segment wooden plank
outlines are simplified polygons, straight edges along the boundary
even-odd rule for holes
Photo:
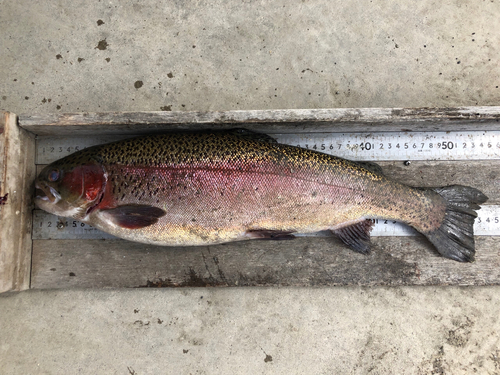
[[[31,238],[32,216],[32,194],[31,185],[35,177],[35,148],[34,135],[17,126],[17,115],[7,112],[0,112],[0,117],[2,118],[3,130],[1,137],[2,164],[0,166],[1,183],[0,190],[0,197],[6,197],[4,204],[0,206],[0,292],[12,290],[23,290],[29,288],[32,244]]]
[[[208,112],[119,112],[97,113],[76,113],[37,115],[20,115],[20,126],[38,135],[51,135],[55,136],[93,134],[97,132],[101,134],[142,134],[173,130],[224,129],[244,126],[245,128],[270,134],[286,131],[300,132],[357,131],[434,131],[457,130],[500,130],[500,106],[483,107],[431,108],[373,108],[355,109],[349,108],[319,109],[260,110]]]
[[[36,289],[69,288],[225,286],[323,286],[346,285],[500,285],[500,237],[476,237],[477,255],[475,263],[460,263],[439,257],[426,240],[420,237],[379,237],[373,239],[373,252],[367,256],[356,253],[346,248],[336,238],[300,238],[293,241],[250,241],[207,247],[174,248],[158,247],[126,242],[120,240],[94,241],[61,240],[57,241],[34,241],[32,287]]]
[[[426,187],[433,187],[460,184],[474,187],[480,190],[489,197],[488,204],[500,204],[500,160],[475,160],[471,161],[415,161],[406,166],[403,161],[381,161],[377,162],[382,168],[386,176],[398,181],[403,182],[411,186]],[[41,172],[45,165],[37,165],[37,174]]]

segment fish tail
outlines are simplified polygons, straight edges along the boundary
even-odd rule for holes
[[[484,203],[488,198],[481,192],[474,188],[457,185],[443,187],[431,189],[440,195],[445,201],[446,205],[446,209],[443,221],[437,229],[426,232],[422,232],[444,257],[463,262],[474,262],[475,248],[473,229],[474,220],[477,216],[476,210],[480,209],[479,204]]]

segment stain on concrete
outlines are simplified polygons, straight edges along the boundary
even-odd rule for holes
[[[496,370],[500,370],[500,350],[496,350],[494,354],[493,352],[489,358],[493,361],[495,369]]]
[[[102,39],[104,40],[99,41],[97,46],[94,48],[97,49],[102,50],[106,50],[109,45],[110,44],[108,44],[106,39]]]
[[[134,83],[134,87],[137,89],[141,88],[143,86],[143,82],[139,80]]]
[[[438,351],[438,352],[433,359],[432,364],[432,370],[431,374],[445,374],[445,371],[443,365],[444,348],[445,347],[441,346]]]
[[[417,369],[417,375],[438,374],[436,375],[446,374],[445,368],[447,365],[444,357],[445,355],[444,346],[439,346],[434,354],[432,354],[430,358],[423,361]]]
[[[462,323],[456,321],[454,324],[457,328],[453,330],[449,330],[446,339],[447,343],[453,346],[458,347],[464,347],[468,342],[469,338],[471,334],[471,329],[474,324],[472,320],[466,317],[466,321]]]
[[[272,362],[273,360],[272,356],[266,353],[262,347],[259,349],[261,349],[265,356],[264,361],[265,363]]]

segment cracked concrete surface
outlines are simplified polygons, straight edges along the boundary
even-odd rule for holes
[[[318,0],[291,3],[287,1],[120,1],[0,1],[0,108],[20,114],[92,111],[205,110],[348,107],[394,107],[500,105],[500,1],[450,1],[350,2]],[[214,374],[218,373],[341,374],[500,374],[499,288],[406,287],[402,288],[254,288],[207,289],[33,291],[0,295],[0,367],[3,374],[96,374]]]

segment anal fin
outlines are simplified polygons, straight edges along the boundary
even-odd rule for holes
[[[276,240],[291,240],[296,238],[291,231],[268,230],[266,229],[254,229],[246,231],[246,236],[253,239]]]
[[[371,220],[367,219],[366,220],[359,222],[355,224],[331,231],[333,233],[349,247],[357,252],[364,254],[370,254],[370,232],[374,223]]]

